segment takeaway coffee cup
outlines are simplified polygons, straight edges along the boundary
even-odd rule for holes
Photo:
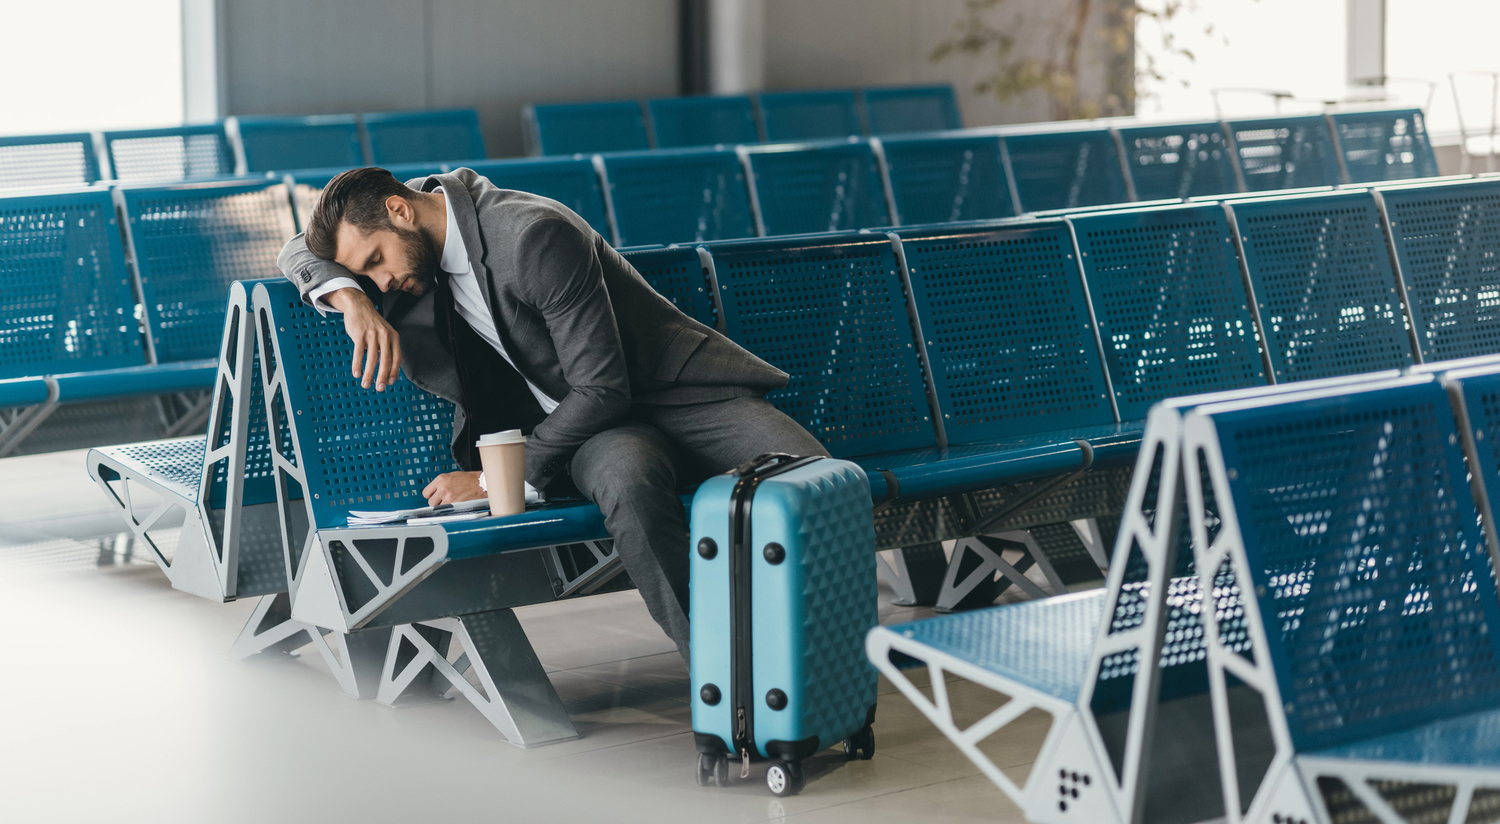
[[[513,515],[523,512],[525,507],[524,465],[525,438],[519,428],[495,433],[481,435],[477,442],[488,493],[491,514],[496,516]]]

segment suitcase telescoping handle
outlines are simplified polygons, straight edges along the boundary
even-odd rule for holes
[[[785,453],[764,453],[743,463],[731,470],[729,474],[742,478],[763,473],[770,469],[776,468],[779,472],[793,467],[783,465],[795,462],[800,465],[816,460],[818,456],[800,457]]]

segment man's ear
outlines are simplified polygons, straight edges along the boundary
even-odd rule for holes
[[[386,199],[385,204],[390,219],[392,223],[405,229],[415,228],[415,212],[412,202],[399,195],[391,195]]]

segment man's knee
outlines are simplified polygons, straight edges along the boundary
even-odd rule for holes
[[[659,431],[644,425],[628,425],[601,432],[582,446],[572,462],[572,472],[575,483],[584,494],[608,511],[623,501],[644,496],[658,497],[675,494],[678,473],[676,449]]]

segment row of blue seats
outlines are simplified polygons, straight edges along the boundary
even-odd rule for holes
[[[103,180],[129,182],[201,179],[310,168],[438,162],[487,156],[477,114],[471,109],[455,109],[313,116],[239,116],[216,123],[165,128],[0,137],[0,189],[86,185]]]
[[[757,95],[697,96],[652,99],[643,103],[634,100],[527,105],[522,112],[529,155],[563,155],[767,142],[784,142],[962,129],[963,123],[951,84],[940,85],[778,92],[762,92]]]

